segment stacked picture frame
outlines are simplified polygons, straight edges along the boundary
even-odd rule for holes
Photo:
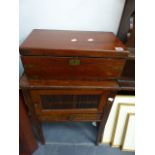
[[[113,147],[121,148],[124,151],[134,151],[134,129],[135,103],[135,96],[123,95],[118,95],[116,97],[112,108],[107,122],[105,128],[102,140],[103,145],[104,144],[109,144]]]
[[[125,125],[125,129],[123,134],[122,143],[121,149],[124,151],[135,151],[135,142],[134,138],[135,132],[135,113],[128,113]]]

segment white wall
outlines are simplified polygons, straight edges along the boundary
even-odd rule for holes
[[[20,32],[19,40],[20,44],[24,40],[31,31],[33,29],[39,28],[45,29],[49,29],[72,30],[78,30],[107,31],[111,31],[115,33],[116,35],[119,25],[119,24],[125,1],[126,0],[20,0],[20,7],[19,14],[20,14],[19,21],[19,34]],[[23,71],[23,69],[21,63],[20,64],[20,76]]]

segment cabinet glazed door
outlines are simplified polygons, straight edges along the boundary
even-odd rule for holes
[[[35,106],[35,108],[36,114],[41,115],[51,114],[56,113],[56,114],[61,113],[102,113],[103,109],[107,99],[107,92],[102,90],[31,90],[31,95],[32,101]]]

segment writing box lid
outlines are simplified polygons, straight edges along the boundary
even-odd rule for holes
[[[86,31],[79,31],[57,30],[48,30],[34,29],[30,34],[25,41],[21,44],[20,49],[20,54],[23,55],[33,55],[54,56],[78,56],[99,57],[124,57],[128,56],[129,52],[128,52],[126,47],[112,32],[108,32]]]

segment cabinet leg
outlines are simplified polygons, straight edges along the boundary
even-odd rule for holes
[[[41,122],[37,120],[37,119],[33,117],[32,120],[32,121],[34,125],[35,132],[37,137],[41,143],[42,144],[44,145],[45,143],[44,135],[43,134]]]
[[[38,123],[37,130],[39,139],[42,145],[43,144],[44,146],[45,142],[45,141],[42,129],[41,124],[42,123]]]
[[[100,123],[99,124],[97,136],[96,143],[96,145],[100,145],[98,144],[101,143],[102,138],[104,131],[107,120],[112,106],[113,102],[109,101],[108,100],[104,108],[102,119]],[[114,93],[113,98],[115,95]]]
[[[102,119],[99,125],[98,130],[96,143],[98,146],[100,142],[101,143],[102,138],[104,131],[105,127],[109,114],[111,107],[112,106],[108,106],[104,109],[107,109],[104,111],[106,111],[103,115]]]
[[[98,124],[98,130],[96,142],[96,145],[99,145],[100,144],[103,132],[102,130],[104,130],[101,128],[104,128],[100,126],[103,124],[99,123]]]
[[[35,114],[34,105],[31,100],[31,98],[30,91],[26,89],[27,90],[23,89],[22,92],[24,97],[25,103],[26,104],[29,111],[30,116],[33,127],[35,134],[40,142],[43,144],[45,144],[45,140],[43,134],[42,128],[41,126],[41,122],[38,120],[36,115]]]
[[[99,128],[100,124],[100,122],[96,122],[96,124],[97,130]]]

